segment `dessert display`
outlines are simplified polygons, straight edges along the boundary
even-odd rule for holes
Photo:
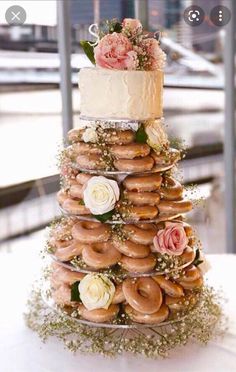
[[[47,279],[47,291],[42,290],[42,298],[51,309],[66,321],[76,333],[76,327],[89,327],[94,330],[104,328],[125,329],[129,330],[146,328],[152,335],[142,334],[150,342],[153,337],[153,327],[174,326],[166,330],[172,343],[168,347],[176,346],[170,333],[180,332],[180,326],[184,329],[183,318],[188,326],[188,339],[195,331],[186,320],[195,317],[201,332],[209,327],[208,336],[212,333],[221,311],[204,283],[204,275],[207,263],[193,227],[186,222],[185,214],[193,209],[192,202],[187,199],[184,187],[176,177],[176,166],[181,157],[181,151],[171,147],[165,131],[162,98],[165,55],[156,39],[145,34],[139,21],[127,19],[122,22],[107,22],[108,31],[98,31],[96,44],[84,43],[85,50],[90,59],[96,62],[96,67],[82,69],[79,73],[79,87],[81,95],[81,115],[77,126],[68,133],[67,144],[60,157],[61,186],[56,196],[63,216],[50,226],[46,247],[47,255],[52,259]],[[130,336],[127,341],[119,341],[123,350],[133,351],[129,343],[137,346],[140,340]],[[155,349],[152,344],[152,356],[162,353],[157,343]],[[208,318],[206,314],[206,304],[208,304]],[[88,330],[87,339],[92,339]],[[105,348],[103,343],[100,352]]]

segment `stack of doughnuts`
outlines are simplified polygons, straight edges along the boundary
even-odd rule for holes
[[[61,262],[68,262],[76,258],[82,260],[86,267],[95,270],[106,269],[118,264],[126,271],[133,274],[147,273],[152,272],[155,268],[158,270],[158,256],[153,245],[153,239],[159,230],[165,227],[165,222],[154,224],[128,224],[122,225],[122,239],[113,232],[112,225],[88,221],[79,221],[74,219],[65,228],[66,236],[65,240],[61,234],[59,238],[57,228],[51,230],[51,236],[48,243],[52,249],[54,257]],[[178,220],[178,224],[182,224],[189,239],[189,244],[179,258],[183,265],[190,263],[195,259],[195,252],[192,246],[194,241],[191,238],[193,234],[192,228],[187,224]]]
[[[75,310],[80,318],[95,323],[114,322],[121,315],[130,322],[154,325],[170,320],[177,314],[185,312],[197,302],[198,294],[203,284],[202,274],[197,264],[195,241],[193,230],[184,220],[183,214],[192,209],[192,203],[183,197],[184,188],[172,175],[171,170],[179,160],[180,152],[167,146],[159,150],[151,145],[151,141],[145,140],[142,133],[140,138],[130,124],[121,128],[108,123],[105,127],[95,126],[83,127],[71,130],[68,134],[69,146],[65,149],[62,167],[63,188],[57,194],[58,202],[64,215],[63,219],[52,227],[47,244],[53,259],[50,278],[52,298],[56,304],[65,309]],[[94,204],[86,201],[94,181],[93,177],[100,176],[108,187],[116,187],[111,203],[112,207],[101,214],[93,212]],[[95,309],[79,296],[71,296],[75,286],[83,288],[92,274],[93,280],[96,275],[102,280],[100,284],[93,285],[87,289],[91,296],[97,297],[96,285],[103,287],[100,294],[107,291]],[[100,191],[101,199],[106,197],[106,189]]]
[[[163,175],[159,173],[151,173],[153,174],[137,175],[130,175],[124,178],[123,182],[120,183],[123,190],[123,196],[128,202],[129,206],[128,211],[128,215],[124,214],[123,218],[130,221],[151,220],[163,216],[174,216],[191,211],[192,207],[191,201],[183,199],[183,188],[179,182],[172,177]],[[85,207],[83,200],[83,191],[89,179],[93,177],[92,175],[83,173],[78,173],[74,179],[70,178],[67,181],[67,188],[59,191],[57,195],[57,199],[59,204],[65,212],[71,215],[80,215],[87,216],[91,215],[91,211]]]
[[[107,309],[102,308],[93,310],[88,310],[81,301],[71,301],[71,286],[76,282],[80,282],[85,276],[85,274],[69,270],[57,263],[53,263],[50,279],[51,285],[52,297],[56,304],[60,306],[67,306],[78,310],[79,315],[84,319],[96,323],[111,322],[117,315],[120,312],[126,313],[132,321],[139,323],[150,324],[158,324],[172,318],[176,312],[182,312],[196,304],[197,298],[197,293],[203,284],[202,275],[199,269],[192,265],[186,269],[182,277],[175,281],[168,279],[161,275],[157,276],[147,277],[142,276],[134,278],[127,278],[120,282],[114,282],[115,288],[115,292],[110,305]]]
[[[174,149],[168,149],[168,156],[166,153],[153,151],[147,143],[139,143],[135,142],[135,133],[131,130],[121,130],[107,129],[103,131],[103,137],[106,145],[104,148],[100,145],[92,143],[85,143],[83,140],[84,129],[72,129],[68,135],[68,140],[72,143],[67,149],[67,155],[75,164],[80,170],[107,170],[107,164],[103,157],[105,151],[110,154],[111,158],[113,159],[112,164],[114,170],[121,172],[126,172],[137,173],[150,171],[154,169],[158,166],[159,171],[171,168],[179,159],[180,157],[179,151]]]

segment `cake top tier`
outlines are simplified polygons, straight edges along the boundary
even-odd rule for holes
[[[90,59],[96,66],[94,69],[88,68],[81,70],[79,76],[79,86],[81,94],[81,115],[89,118],[110,119],[143,120],[158,118],[162,117],[162,109],[163,69],[165,61],[165,55],[159,45],[159,41],[154,37],[149,37],[149,34],[143,32],[141,23],[136,19],[124,19],[122,23],[115,20],[107,21],[101,28],[94,24],[90,26],[90,33],[97,38],[94,43],[88,42],[82,42],[81,44],[85,52]]]
[[[104,119],[145,120],[162,117],[162,102],[163,74],[161,70],[149,71],[130,71],[112,70],[100,68],[83,68],[79,74],[79,85],[81,96],[81,103],[80,107],[81,115],[89,118]]]

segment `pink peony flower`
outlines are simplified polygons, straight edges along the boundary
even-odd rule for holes
[[[133,48],[132,44],[127,37],[120,33],[115,33],[106,35],[102,38],[98,44],[94,49],[95,59],[97,65],[103,68],[115,69],[122,70],[135,70],[137,65],[137,55]]]
[[[177,256],[182,254],[187,245],[188,241],[184,228],[181,223],[178,223],[166,222],[166,226],[165,229],[159,230],[153,240],[154,248],[155,251],[160,253],[163,254],[173,255]]]
[[[142,26],[141,22],[137,19],[127,18],[125,18],[122,23],[123,28],[123,32],[126,34],[127,33],[131,35],[129,36],[133,36],[137,34],[142,32]]]
[[[143,40],[141,45],[142,49],[147,53],[148,59],[147,65],[145,69],[150,70],[164,69],[166,59],[166,55],[162,50],[159,45],[159,43],[156,39],[152,38],[148,38]]]

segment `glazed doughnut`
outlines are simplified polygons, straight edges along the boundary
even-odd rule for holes
[[[59,285],[64,284],[71,285],[77,281],[78,281],[82,280],[85,275],[85,274],[67,269],[63,267],[59,264],[55,262],[53,266],[54,270],[51,275],[51,279],[56,287],[61,286]]]
[[[70,186],[69,190],[69,194],[72,198],[83,199],[83,186],[79,184],[75,181],[76,183]]]
[[[59,245],[56,244],[60,241],[64,241],[64,240],[68,241],[68,239],[71,239],[71,230],[74,224],[74,220],[72,218],[68,218],[65,220],[63,220],[55,225],[50,232],[50,235],[54,241],[56,245],[56,247],[61,247],[60,243]]]
[[[189,238],[193,237],[193,229],[189,224],[185,222],[181,222],[183,226],[187,237]],[[179,221],[175,221],[173,222],[177,222]]]
[[[69,165],[69,163],[71,160],[75,160],[75,159],[77,155],[73,150],[73,149],[72,145],[69,146],[64,149],[64,157],[63,161],[65,161],[65,166]]]
[[[182,195],[183,191],[183,188],[181,184],[176,180],[174,178],[165,176],[163,179],[163,184],[160,189],[160,193],[161,197],[165,200],[175,200],[179,199]]]
[[[114,240],[113,242],[116,249],[123,254],[129,257],[136,258],[143,258],[147,257],[150,253],[150,249],[149,246],[141,244],[138,244],[131,241],[127,240],[123,242],[122,241]]]
[[[54,254],[56,258],[60,260],[61,261],[69,261],[75,257],[81,255],[84,244],[83,246],[80,242],[72,241],[74,240],[66,242],[68,243],[67,246],[59,248],[57,248]]]
[[[82,173],[80,173],[76,176],[76,180],[79,184],[83,185],[87,183],[89,180],[89,179],[93,177],[94,176],[84,173],[80,172]]]
[[[176,163],[179,159],[180,161],[180,152],[177,150],[172,148],[168,150],[168,153],[158,153],[154,151],[151,152],[151,156],[152,156],[154,160],[156,165],[161,165],[159,166],[166,165],[170,165]]]
[[[106,129],[103,134],[106,140],[106,144],[120,144],[118,145],[126,144],[130,143],[134,141],[135,133],[131,130],[122,130]],[[73,129],[68,132],[68,140],[73,143],[77,142],[82,140],[82,136],[85,130],[83,129]]]
[[[56,304],[59,305],[63,306],[67,305],[71,305],[73,304],[71,301],[71,290],[69,286],[65,284],[62,284],[61,286],[54,290],[52,290],[52,297]]]
[[[131,258],[126,256],[122,256],[120,260],[120,262],[123,268],[128,271],[134,273],[146,273],[154,269],[154,268],[156,264],[156,259],[154,255],[150,254],[148,257],[144,258]]]
[[[204,278],[200,277],[199,278],[195,280],[190,282],[191,281],[184,281],[182,280],[178,281],[181,286],[186,290],[191,290],[202,287],[203,285],[203,279]]]
[[[75,178],[67,178],[66,180],[66,184],[67,186],[78,185],[78,184]]]
[[[182,255],[180,256],[183,263],[183,264],[188,263],[194,262],[193,261],[195,257],[195,252],[191,247],[187,247],[184,251]]]
[[[82,132],[82,130],[80,129],[71,129],[67,134],[68,141],[73,143],[81,140]]]
[[[125,298],[129,305],[137,311],[143,314],[151,314],[156,312],[160,309],[162,302],[163,298],[162,297],[162,293],[160,287],[152,278],[148,277],[141,277],[135,279],[129,278],[125,279],[122,285],[122,287]]]
[[[174,214],[185,213],[191,211],[193,206],[192,207],[192,202],[187,200],[173,201],[169,201],[163,200],[159,203],[158,208],[160,213],[165,214]]]
[[[139,312],[134,309],[129,305],[125,305],[125,311],[130,318],[132,320],[138,323],[151,324],[158,324],[163,322],[167,319],[169,314],[169,310],[167,306],[163,303],[160,308],[157,312],[150,314],[144,314]]]
[[[116,288],[114,296],[112,300],[112,304],[116,304],[121,303],[125,301],[125,299],[122,288],[122,284],[120,284],[116,286]]]
[[[151,154],[151,155],[154,160],[156,165],[160,166],[164,166],[171,165],[171,162],[169,157],[164,153],[165,154],[154,152],[156,151],[152,151]]]
[[[122,145],[114,145],[110,147],[110,151],[113,156],[118,159],[133,159],[139,157],[143,157],[141,158],[148,156],[150,152],[150,147],[146,144],[130,143],[132,144]]]
[[[82,142],[79,142],[72,145],[72,151],[77,155],[91,155],[93,154],[100,155],[102,154],[102,150],[98,147],[96,145]]]
[[[158,205],[160,201],[160,196],[158,193],[142,192],[136,192],[126,191],[124,194],[125,198],[129,200],[128,201],[135,205],[140,206],[148,205],[153,206]]]
[[[166,295],[165,298],[165,303],[169,308],[172,312],[181,311],[182,311],[187,308],[186,307],[190,305],[190,307],[194,306],[196,304],[197,300],[196,296],[195,296],[191,294],[186,294],[185,296],[177,298]]]
[[[159,276],[157,276],[153,277],[153,278],[165,292],[167,294],[170,296],[175,297],[180,297],[184,295],[184,292],[182,287],[178,284],[174,283],[170,280],[165,279],[165,277],[161,275]]]
[[[194,245],[196,241],[196,236],[195,236],[193,228],[187,223],[185,222],[181,222],[184,228],[186,235],[188,239],[188,244],[190,247]],[[179,221],[174,221],[177,222]]]
[[[124,225],[123,230],[127,235],[127,238],[131,241],[135,243],[140,244],[149,245],[153,243],[153,239],[155,236],[157,231],[153,224],[145,224],[135,225],[127,224],[129,225]]]
[[[61,239],[59,240],[53,237],[52,236],[49,240],[49,245],[54,248],[56,249],[59,248],[64,248],[71,244],[72,242],[72,240],[71,239],[67,240],[69,239],[63,240]]]
[[[108,309],[100,309],[88,310],[84,305],[80,304],[78,306],[78,311],[80,316],[85,319],[92,322],[98,323],[102,323],[110,321],[114,319],[115,318],[119,311],[119,306],[115,304],[110,305]]]
[[[90,210],[89,209],[85,207],[85,205],[80,204],[80,201],[69,198],[68,198],[63,202],[62,206],[63,210],[64,210],[68,213],[72,214],[73,215],[87,215],[91,214]]]
[[[105,163],[102,159],[100,155],[92,154],[90,155],[81,155],[77,156],[76,161],[77,165],[82,169],[95,170],[100,169],[104,169],[106,168],[106,164]]]
[[[120,253],[114,246],[111,242],[102,242],[104,243],[99,243],[85,247],[82,251],[82,257],[85,263],[89,266],[95,269],[101,269],[109,267],[118,263],[121,257]]]
[[[181,276],[180,281],[183,280],[181,281],[187,282],[191,282],[196,280],[200,278],[201,277],[201,273],[199,269],[196,266],[192,265],[187,268],[186,269],[183,275]],[[179,281],[178,279],[177,281]]]
[[[145,192],[150,192],[158,190],[161,186],[162,180],[162,176],[161,178],[160,174],[156,173],[157,174],[138,176],[130,176],[126,177],[123,183],[124,187],[128,190],[130,191]]]
[[[115,168],[120,171],[135,172],[142,172],[147,171],[152,169],[154,164],[153,158],[149,156],[147,156],[143,158],[131,159],[132,160],[126,159],[122,159],[114,160],[114,162],[113,163]]]
[[[58,205],[62,205],[67,198],[68,200],[68,196],[67,193],[63,190],[59,190],[61,191],[57,192],[56,196],[57,202],[60,204]]]
[[[158,215],[158,211],[157,207],[153,206],[131,206],[130,208],[129,206],[128,216],[127,220],[137,220],[135,221],[144,220],[153,219]]]
[[[80,221],[74,225],[71,231],[73,238],[80,242],[89,244],[101,242],[105,242],[110,238],[111,232],[111,227],[107,224],[102,224],[98,222],[94,222]]]
[[[135,135],[134,131],[130,130],[119,130],[107,129],[104,133],[105,140],[106,144],[115,145],[123,145],[132,143],[134,141]]]

